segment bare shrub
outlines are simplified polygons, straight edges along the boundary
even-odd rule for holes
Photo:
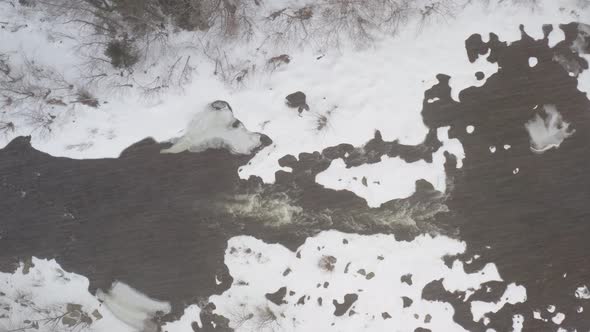
[[[13,122],[11,121],[0,121],[0,131],[6,134],[11,133],[13,133],[15,130],[15,126]]]
[[[0,121],[0,131],[7,134],[15,131],[15,121],[19,118],[24,120],[26,124],[32,126],[32,131],[44,134],[50,133],[58,113],[69,104],[78,103],[93,107],[98,107],[98,100],[85,88],[76,89],[75,85],[66,80],[60,73],[51,67],[37,63],[25,56],[21,57],[21,64],[11,65],[8,56],[0,55],[0,98],[2,105],[14,111],[2,114],[5,118]]]
[[[40,101],[47,100],[51,97],[64,91],[68,91],[72,89],[73,85],[67,82],[63,76],[58,72],[49,67],[37,64],[26,57],[23,57],[23,64],[16,68],[12,68],[9,64],[8,57],[0,55],[0,96],[3,97],[6,106],[28,101]]]
[[[178,47],[171,38],[170,33],[179,29],[202,32],[197,37],[203,47],[197,50],[204,53],[215,65],[215,74],[228,83],[240,85],[257,70],[255,65],[247,59],[226,54],[234,44],[254,40],[261,43],[254,51],[266,55],[268,51],[275,52],[278,47],[296,47],[310,44],[322,48],[350,43],[362,47],[370,45],[379,34],[394,34],[413,17],[425,24],[439,18],[452,17],[456,9],[453,0],[412,1],[408,0],[320,0],[307,4],[265,12],[261,0],[36,0],[36,9],[62,19],[66,23],[72,22],[79,24],[87,35],[79,43],[80,54],[89,59],[82,70],[87,84],[94,82],[109,82],[114,87],[137,85],[149,95],[154,95],[167,88],[187,81],[188,74],[179,74],[178,69],[182,63],[174,64],[170,70],[172,74],[156,73],[152,82],[137,82],[132,72],[152,68],[162,54],[166,54],[170,62],[179,58]],[[261,63],[262,68],[272,71],[290,61],[284,54]],[[115,73],[106,64],[125,72]],[[328,118],[322,114],[322,121]]]
[[[108,43],[104,53],[110,60],[110,63],[116,68],[129,69],[139,61],[139,57],[137,51],[133,45],[128,39],[118,40],[114,39]]]
[[[319,268],[325,271],[329,271],[330,272],[334,270],[337,260],[335,256],[323,255],[318,263]]]
[[[49,113],[45,109],[42,105],[35,105],[35,107],[29,108],[25,108],[21,113],[21,117],[25,119],[26,124],[32,128],[31,133],[38,133],[42,136],[52,133],[52,126],[56,118],[56,115]]]
[[[331,123],[331,119],[335,111],[338,109],[337,106],[333,106],[332,108],[327,111],[323,113],[313,113],[315,124],[315,128],[316,132],[319,132],[330,129],[332,128]]]
[[[232,323],[234,324],[236,329],[238,329],[244,325],[246,323],[254,318],[254,314],[250,312],[246,311],[246,304],[244,303],[240,303],[238,307],[228,314],[230,315]]]
[[[56,331],[79,332],[85,331],[92,325],[93,321],[101,319],[102,315],[96,310],[90,314],[83,309],[82,305],[71,303],[64,303],[40,306],[35,300],[32,292],[20,289],[16,290],[7,294],[0,292],[0,330],[9,332],[24,331]]]
[[[288,54],[281,54],[281,55],[275,56],[270,58],[267,62],[267,66],[269,66],[271,70],[275,70],[279,67],[283,65],[289,64],[291,60]]]
[[[221,80],[228,83],[239,84],[243,83],[245,77],[256,70],[255,65],[251,65],[248,60],[236,63],[232,62],[225,50],[218,45],[213,45],[210,43],[206,43],[202,48],[204,55],[215,64],[213,74],[220,77]]]
[[[441,0],[439,1],[434,1],[426,5],[419,9],[420,17],[421,27],[427,24],[441,20],[445,21],[449,18],[453,18],[457,10],[457,7],[454,1],[450,0]]]
[[[77,102],[90,107],[96,108],[100,105],[99,104],[98,100],[86,89],[79,89],[77,93],[77,97],[76,102]]]
[[[278,321],[278,317],[268,305],[264,305],[256,308],[256,327],[258,331],[270,330],[273,331],[280,328],[280,325]]]
[[[44,308],[36,306],[34,303],[27,303],[26,305],[30,310],[30,314],[27,319],[23,319],[21,323],[11,323],[17,327],[7,329],[7,332],[43,330],[56,331],[79,332],[88,331],[93,322],[91,316],[83,310],[81,305],[69,303],[65,305],[58,305]],[[99,320],[102,316],[99,313],[97,318],[95,313],[95,318]]]

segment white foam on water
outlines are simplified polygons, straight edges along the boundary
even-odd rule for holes
[[[542,153],[553,148],[558,148],[564,140],[574,134],[576,131],[569,128],[570,124],[564,121],[561,115],[554,105],[544,105],[543,108],[544,112],[543,117],[538,113],[524,125],[529,134],[531,143],[531,150],[536,153]]]

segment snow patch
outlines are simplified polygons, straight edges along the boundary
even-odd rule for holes
[[[552,317],[551,321],[557,325],[560,325],[566,317],[566,315],[560,312],[559,312],[553,317]]]
[[[471,311],[473,316],[474,321],[478,322],[488,313],[495,313],[499,311],[505,304],[509,304],[524,303],[527,299],[525,287],[521,286],[512,283],[507,286],[505,291],[500,300],[494,303],[479,301],[473,301],[471,304]]]
[[[513,316],[512,321],[513,322],[512,327],[512,332],[522,332],[522,330],[524,326],[524,316],[519,314],[517,314]]]
[[[186,130],[186,132],[182,137],[172,140],[173,146],[167,149],[162,150],[162,153],[177,153],[185,151],[200,152],[210,149],[226,149],[234,154],[250,154],[254,149],[260,145],[260,134],[250,132],[244,126],[241,121],[235,118],[231,108],[227,102],[221,101],[215,101],[208,106],[206,110],[196,114]]]
[[[101,305],[97,298],[88,292],[89,282],[87,278],[77,274],[64,271],[55,260],[38,259],[33,257],[29,263],[21,263],[20,267],[13,273],[0,273],[0,331],[16,331],[24,330],[28,331],[51,332],[59,329],[76,331],[87,327],[94,331],[134,332],[135,329],[121,321],[106,307]],[[71,320],[56,319],[55,324],[47,324],[47,317],[59,317],[66,314]],[[73,330],[68,324],[78,324]],[[31,328],[36,322],[37,328]],[[83,316],[87,317],[82,321]]]
[[[590,291],[586,285],[581,285],[583,286],[579,286],[575,291],[575,297],[579,299],[586,299],[584,300],[590,299]]]
[[[535,57],[529,57],[528,61],[529,65],[530,68],[531,66],[531,68],[536,66],[538,62],[538,59]]]
[[[442,236],[433,237],[426,235],[419,236],[412,241],[397,241],[394,235],[367,235],[349,234],[336,231],[325,231],[309,239],[293,253],[279,244],[268,244],[249,236],[238,236],[229,240],[225,256],[225,262],[234,280],[232,287],[222,294],[210,297],[210,301],[216,305],[216,312],[230,319],[230,326],[238,331],[271,331],[276,328],[285,331],[385,331],[389,330],[412,331],[420,326],[443,331],[466,331],[453,320],[454,309],[450,303],[424,300],[422,294],[424,287],[431,282],[442,279],[444,288],[455,290],[480,289],[482,283],[500,279],[494,264],[488,264],[483,270],[471,274],[464,271],[461,264],[455,263],[451,269],[443,261],[444,256],[462,253],[466,247],[464,243]],[[341,303],[345,294],[356,294],[357,298],[342,316],[335,316],[335,306],[333,302]],[[505,302],[515,303],[522,299],[521,288],[508,287]],[[284,287],[284,297],[270,301],[269,296]],[[497,304],[489,303],[494,309]]]
[[[328,169],[316,175],[316,182],[324,187],[336,190],[348,190],[365,199],[370,207],[378,207],[383,203],[395,199],[407,198],[415,192],[415,184],[417,180],[424,179],[434,186],[436,190],[444,193],[446,189],[446,174],[444,168],[446,159],[444,155],[445,151],[457,156],[457,168],[461,168],[465,156],[461,143],[456,139],[449,139],[448,134],[449,126],[437,129],[437,137],[444,144],[433,156],[433,162],[429,163],[423,160],[409,163],[398,157],[382,156],[379,163],[362,165],[348,168],[342,159],[333,160]],[[379,185],[365,185],[360,181],[363,177],[367,177],[368,183],[379,181]]]

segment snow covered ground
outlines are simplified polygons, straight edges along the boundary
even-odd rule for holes
[[[430,282],[442,278],[444,287],[451,292],[472,292],[480,288],[482,283],[502,280],[492,263],[477,273],[465,273],[462,263],[456,261],[450,269],[443,261],[443,256],[461,254],[465,249],[465,244],[445,237],[422,236],[410,242],[397,241],[393,235],[362,236],[328,231],[310,239],[294,253],[278,245],[270,245],[249,237],[237,237],[229,241],[225,260],[235,281],[233,287],[220,296],[211,296],[211,301],[215,303],[219,312],[230,319],[232,327],[240,331],[271,331],[276,330],[289,331],[332,330],[345,331],[385,331],[389,330],[412,331],[420,327],[443,331],[466,331],[453,321],[454,308],[448,303],[424,300],[422,294],[424,287]],[[346,294],[353,294],[356,300],[345,310],[338,312],[336,302],[341,303]],[[488,307],[477,304],[478,320],[496,307],[494,303],[486,303]],[[269,299],[269,295],[284,287],[285,296],[278,299]],[[523,287],[524,296],[516,295],[515,302],[526,301],[526,292]],[[506,297],[515,297],[512,289],[508,289]],[[270,321],[268,310],[272,313]]]
[[[0,121],[14,124],[13,130],[5,130],[0,140],[5,144],[17,135],[32,135],[34,147],[53,155],[80,158],[116,157],[125,147],[146,137],[164,141],[178,136],[197,113],[205,109],[208,103],[220,99],[230,103],[236,117],[251,131],[267,134],[275,143],[262,151],[240,170],[241,178],[258,175],[266,182],[274,182],[274,172],[281,169],[276,161],[284,155],[315,151],[341,143],[360,146],[373,137],[374,130],[379,130],[386,141],[398,140],[403,144],[415,145],[423,140],[427,132],[420,115],[424,91],[436,83],[435,75],[442,72],[451,76],[452,95],[457,101],[459,92],[468,86],[479,86],[498,68],[481,57],[473,64],[466,60],[464,42],[471,33],[486,35],[492,31],[506,40],[518,40],[520,35],[518,24],[524,24],[528,34],[535,38],[542,38],[542,24],[558,24],[583,19],[589,15],[578,2],[564,0],[514,4],[508,1],[473,1],[453,7],[453,15],[435,16],[426,22],[418,17],[410,17],[406,27],[393,36],[381,36],[368,48],[358,49],[349,45],[326,48],[310,42],[298,48],[288,44],[259,45],[259,40],[265,37],[263,30],[247,41],[233,41],[232,47],[225,50],[228,61],[248,63],[248,75],[238,82],[224,80],[213,61],[195,46],[208,39],[203,33],[171,33],[166,50],[145,61],[143,70],[122,79],[113,68],[101,67],[106,79],[88,80],[88,55],[80,45],[88,41],[88,32],[78,25],[49,17],[30,8],[1,3],[0,18],[4,28],[0,30],[0,50],[14,67],[24,70],[34,64],[46,71],[57,73],[75,90],[90,90],[100,104],[96,109],[76,101],[75,91],[67,91],[59,97],[68,105],[27,100],[6,105]],[[365,197],[371,196],[372,205],[396,198],[401,198],[414,190],[414,181],[420,178],[422,173],[441,174],[443,165],[439,162],[416,166],[416,172],[402,172],[396,180],[405,180],[378,187],[384,193],[361,193],[367,189],[349,186],[345,188]],[[172,65],[191,56],[186,63],[193,69],[186,84],[156,91],[143,84],[165,75],[179,76]],[[299,90],[305,92],[310,109],[300,116],[285,105],[285,96]],[[280,54],[288,54],[291,62],[269,69],[267,59]],[[579,79],[581,90],[588,92],[589,84],[586,71]],[[557,28],[550,36],[550,45],[564,38]],[[383,173],[387,162],[372,166],[375,174]],[[435,187],[444,191],[444,180],[437,176]],[[484,80],[477,80],[474,73],[480,71],[484,74]],[[30,108],[51,108],[48,114]],[[266,12],[281,5],[269,3]],[[50,88],[58,83],[43,80]],[[451,152],[461,154],[455,147]]]
[[[0,2],[0,52],[15,71],[22,73],[27,85],[52,89],[53,99],[25,98],[2,104],[0,124],[6,127],[0,136],[2,146],[18,135],[31,135],[34,147],[52,155],[80,159],[114,157],[130,145],[146,137],[175,142],[174,153],[185,149],[198,152],[205,146],[228,147],[233,139],[241,143],[234,152],[247,154],[255,148],[261,132],[274,141],[239,170],[240,177],[259,176],[267,183],[275,182],[275,172],[282,169],[278,162],[282,156],[317,151],[343,143],[362,146],[379,130],[386,141],[398,140],[400,144],[416,145],[424,141],[427,133],[421,114],[424,92],[437,83],[436,74],[449,74],[453,98],[458,101],[460,91],[471,86],[481,86],[498,68],[481,57],[471,64],[465,54],[465,39],[474,32],[485,36],[492,31],[507,41],[520,39],[519,24],[523,24],[530,37],[543,38],[542,25],[590,21],[590,8],[583,0],[544,0],[531,3],[522,1],[467,1],[454,5],[452,13],[423,19],[418,14],[393,36],[380,35],[368,47],[360,48],[345,42],[338,47],[313,40],[303,43],[266,43],[264,29],[257,30],[252,38],[234,41],[221,54],[216,47],[202,47],[210,38],[203,32],[170,32],[168,46],[142,62],[143,69],[122,78],[115,69],[91,63],[88,48],[81,48],[91,37],[85,28],[10,1]],[[358,235],[327,231],[310,239],[295,253],[277,244],[270,244],[245,236],[230,239],[224,260],[235,282],[225,293],[208,299],[218,307],[214,312],[230,319],[230,326],[239,331],[386,330],[412,331],[420,327],[438,331],[464,331],[454,320],[452,304],[422,299],[422,290],[428,283],[442,278],[445,289],[451,292],[473,292],[489,281],[503,281],[492,262],[477,273],[466,273],[458,259],[449,268],[442,259],[465,252],[465,243],[442,236],[421,236],[410,242],[397,241],[394,235]],[[41,322],[40,331],[49,331],[55,322],[98,331],[135,331],[133,319],[123,322],[89,292],[86,278],[61,270],[59,262],[33,259],[31,266],[22,265],[14,274],[0,273],[1,306],[10,310],[0,313],[0,332]],[[373,207],[393,199],[410,197],[415,191],[415,180],[425,179],[443,193],[448,188],[444,170],[445,152],[455,155],[460,162],[465,157],[459,140],[449,139],[445,128],[437,130],[444,147],[435,153],[431,164],[421,160],[410,164],[398,158],[383,157],[379,163],[346,168],[342,159],[335,160],[315,181],[328,188],[352,191]],[[475,321],[484,320],[505,305],[526,302],[526,289],[506,279],[507,289],[499,302],[472,301],[471,308]],[[217,99],[227,101],[234,111],[218,122],[225,129],[237,119],[246,130],[231,136],[200,136],[209,123],[209,104]],[[567,126],[557,128],[551,120],[534,119],[527,127],[538,150],[558,145],[568,137]],[[195,304],[188,307],[183,319],[164,325],[165,332],[188,331],[202,308]],[[285,104],[285,97],[296,91],[304,91],[310,111],[299,113]],[[266,2],[262,18],[278,8],[303,6],[306,1],[280,2]],[[590,92],[590,70],[578,75],[579,91]],[[268,64],[270,58],[287,53],[291,61],[277,66]],[[360,178],[370,173],[369,181],[379,181],[381,186],[367,186],[351,179]],[[334,314],[348,295],[355,300],[341,315]],[[286,294],[276,304],[267,296],[285,287]],[[557,28],[550,35],[550,46],[563,39],[563,33]],[[86,90],[99,104],[93,107],[81,100]],[[514,316],[514,331],[532,316]],[[224,59],[228,72],[219,72],[219,59]],[[574,294],[587,300],[587,287]],[[157,88],[153,81],[166,81],[167,88]],[[563,318],[554,315],[556,329]],[[431,2],[417,1],[417,9]],[[475,72],[483,72],[483,80],[476,79]],[[477,127],[467,127],[465,131],[477,133]],[[98,65],[101,79],[88,78],[97,74]],[[138,313],[140,322],[146,317],[144,312]]]
[[[221,295],[208,299],[217,306],[215,313],[229,318],[231,327],[239,331],[307,331],[315,329],[346,331],[357,331],[363,329],[374,331],[390,330],[411,331],[419,327],[448,331],[466,331],[453,321],[453,306],[449,303],[424,300],[421,294],[426,285],[441,278],[446,291],[466,293],[465,301],[486,282],[503,280],[494,265],[489,263],[480,272],[466,273],[461,262],[456,260],[449,268],[442,258],[464,253],[465,243],[445,237],[421,236],[410,242],[397,241],[394,235],[380,235],[366,236],[328,231],[310,239],[294,253],[278,244],[268,244],[248,236],[233,237],[228,243],[225,261],[234,279],[232,287]],[[80,311],[92,319],[87,323],[76,316],[74,320],[80,331],[89,328],[95,331],[156,331],[148,323],[146,312],[167,311],[166,304],[154,302],[123,284],[115,284],[108,294],[99,291],[97,298],[88,292],[88,280],[82,276],[63,271],[56,261],[33,259],[29,265],[23,264],[14,274],[0,273],[0,289],[5,312],[0,327],[10,330],[39,321],[41,331],[49,331],[52,326],[60,323],[61,315],[70,313],[66,306],[81,305]],[[483,319],[487,313],[497,311],[506,303],[526,302],[526,290],[521,286],[510,284],[500,303],[475,301],[471,305],[477,320]],[[190,306],[180,320],[165,325],[164,330],[170,332],[190,331],[189,326],[194,320],[199,323],[197,306]],[[336,309],[346,294],[355,294],[357,300],[338,314]],[[268,296],[285,287],[283,296]]]

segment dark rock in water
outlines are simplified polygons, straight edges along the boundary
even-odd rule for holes
[[[424,319],[424,323],[430,323],[432,318],[433,317],[429,314],[426,314],[425,318]]]
[[[481,34],[472,34],[465,42],[465,48],[466,48],[469,61],[473,63],[480,55],[484,55],[487,53],[488,49],[482,39]]]
[[[413,301],[413,300],[408,297],[404,296],[402,298],[403,303],[403,307],[406,308],[412,305]]]
[[[358,299],[358,295],[354,293],[350,293],[352,294],[348,294],[344,295],[344,298],[343,303],[339,303],[337,300],[333,299],[333,304],[335,307],[334,315],[336,316],[340,316],[344,315],[357,300]]]
[[[221,100],[217,100],[211,103],[211,107],[216,110],[222,110],[227,108],[228,109],[231,111],[233,111],[230,105],[225,101]]]
[[[430,301],[435,301],[441,297],[442,295],[446,293],[446,291],[443,285],[442,280],[443,279],[439,279],[430,282],[426,284],[422,290],[422,296],[421,294],[422,299],[424,299]]]
[[[303,92],[299,91],[296,92],[291,94],[289,94],[286,98],[286,102],[288,106],[293,108],[297,108],[299,113],[302,113],[304,109],[305,110],[309,111],[310,108],[307,104],[306,100],[306,96]]]
[[[281,275],[286,276],[291,272],[293,271],[289,268],[287,268],[283,273],[283,274]]]
[[[373,272],[371,272],[367,274],[365,278],[367,279],[365,280],[370,280],[375,277],[375,273]]]
[[[322,306],[323,300],[321,297],[318,297],[317,300],[318,305],[321,306]]]
[[[381,315],[384,320],[389,319],[391,319],[392,318],[390,314],[387,312],[383,312]]]
[[[202,326],[201,327],[195,322],[190,325],[195,332],[199,331],[207,332],[211,331],[228,332],[233,332],[233,329],[229,327],[229,319],[220,315],[213,313],[216,308],[213,303],[209,303],[201,310],[200,317]]]
[[[305,303],[305,301],[306,295],[304,295],[300,297],[297,302],[297,305],[304,305]]]
[[[406,275],[402,275],[400,279],[402,283],[405,283],[411,286],[413,282],[412,281],[412,274],[404,274]]]
[[[277,290],[277,291],[273,293],[269,293],[265,294],[265,297],[270,301],[277,305],[281,305],[286,303],[286,301],[284,301],[285,296],[286,296],[287,289],[286,287],[282,287]]]
[[[484,73],[480,71],[479,71],[475,73],[475,76],[477,80],[483,80],[485,77]]]
[[[426,328],[419,327],[415,329],[414,332],[432,332],[431,330]]]

